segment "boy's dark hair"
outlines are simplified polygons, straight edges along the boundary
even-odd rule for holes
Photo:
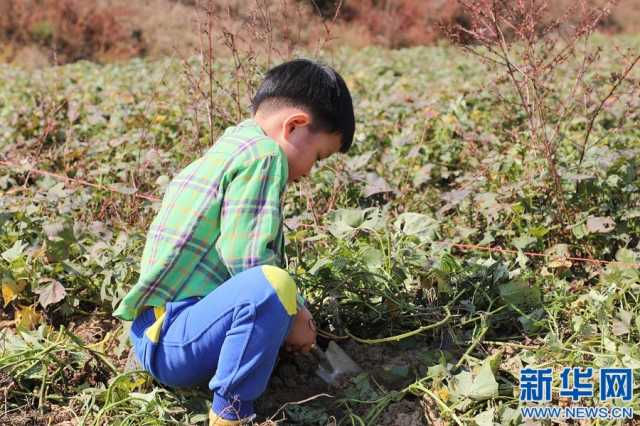
[[[283,106],[298,107],[307,110],[312,116],[312,131],[323,131],[329,133],[338,133],[342,136],[341,152],[347,152],[352,143],[355,130],[355,122],[352,99],[349,91],[342,77],[333,69],[329,66],[305,59],[297,59],[279,65],[269,70],[257,91],[251,103],[254,115],[264,103],[278,107]]]

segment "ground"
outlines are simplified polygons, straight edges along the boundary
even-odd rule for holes
[[[525,423],[519,415],[520,368],[552,366],[554,375],[553,404],[561,404],[559,371],[567,366],[632,368],[637,382],[640,363],[640,164],[640,101],[637,69],[593,123],[592,137],[583,145],[590,118],[581,114],[612,89],[611,82],[621,70],[620,52],[637,52],[640,40],[633,36],[606,38],[598,36],[592,42],[602,48],[579,96],[571,96],[569,80],[584,61],[567,61],[544,83],[551,128],[558,129],[557,149],[551,158],[531,139],[531,129],[516,92],[500,68],[482,63],[456,46],[440,45],[401,50],[373,48],[335,50],[323,57],[342,73],[353,94],[358,126],[351,151],[321,162],[308,179],[287,188],[283,210],[288,268],[308,302],[322,335],[335,340],[365,371],[338,386],[329,388],[315,376],[312,359],[283,355],[264,397],[257,404],[261,420],[272,418],[282,424],[337,425],[358,424],[515,425]],[[152,382],[147,374],[123,371],[129,348],[126,325],[110,317],[114,308],[137,280],[147,231],[169,180],[212,145],[225,128],[248,115],[246,91],[266,67],[258,63],[250,79],[239,80],[232,61],[213,63],[214,80],[198,82],[241,91],[215,90],[213,102],[201,93],[188,72],[202,65],[196,58],[186,62],[170,59],[101,65],[84,62],[32,72],[0,65],[0,371],[0,424],[204,424],[210,397],[208,390],[171,390]],[[558,120],[565,102],[573,102],[573,119]],[[640,413],[638,391],[627,404]],[[554,165],[560,185],[553,183]],[[600,404],[597,395],[586,404]]]

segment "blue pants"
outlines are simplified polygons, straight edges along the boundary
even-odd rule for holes
[[[136,355],[145,369],[158,381],[166,385],[177,387],[190,386],[207,383],[213,394],[212,411],[221,417],[232,420],[248,417],[254,414],[253,401],[264,392],[276,362],[278,352],[291,327],[296,310],[296,290],[294,282],[284,270],[271,266],[258,266],[236,275],[202,298],[194,297],[175,302],[168,302],[165,308],[148,309],[140,314],[133,322],[130,333]]]

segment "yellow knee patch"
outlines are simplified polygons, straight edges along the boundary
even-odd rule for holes
[[[297,292],[295,283],[289,274],[289,273],[282,269],[271,265],[263,265],[262,268],[263,273],[275,291],[280,301],[289,315],[295,315],[297,311],[296,294]]]

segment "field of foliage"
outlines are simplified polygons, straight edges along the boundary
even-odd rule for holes
[[[554,404],[571,404],[558,398],[560,369],[565,366],[634,368],[636,385],[633,401],[623,403],[640,413],[640,159],[640,98],[608,103],[594,122],[592,136],[581,160],[581,145],[573,143],[590,123],[579,119],[558,123],[562,135],[554,158],[561,186],[553,186],[544,156],[531,147],[524,115],[512,101],[514,93],[505,88],[498,98],[488,82],[495,71],[455,48],[444,45],[393,51],[376,48],[338,51],[330,60],[345,77],[354,95],[358,130],[351,152],[323,161],[308,180],[290,186],[286,195],[287,261],[311,305],[321,331],[320,345],[334,338],[365,370],[340,388],[323,388],[308,363],[285,355],[260,406],[260,421],[282,424],[399,425],[444,424],[519,425],[519,370],[527,366],[554,368]],[[29,73],[5,66],[0,67],[0,270],[2,293],[0,312],[0,424],[204,424],[210,394],[204,389],[172,390],[156,384],[144,372],[123,372],[129,346],[126,326],[109,317],[114,307],[136,280],[146,233],[169,179],[211,145],[211,138],[244,113],[221,89],[233,86],[231,64],[216,62],[216,76],[222,81],[215,108],[230,111],[229,117],[215,116],[212,132],[184,72],[184,64],[170,60],[148,62],[137,59],[125,64],[100,66],[84,62]],[[611,83],[595,74],[621,72],[614,50],[604,49],[600,66],[584,76],[606,92]],[[615,42],[639,50],[640,38],[618,37]],[[562,82],[549,97],[572,89]],[[560,69],[567,73],[579,65],[570,61]],[[640,84],[637,69],[630,84]]]

